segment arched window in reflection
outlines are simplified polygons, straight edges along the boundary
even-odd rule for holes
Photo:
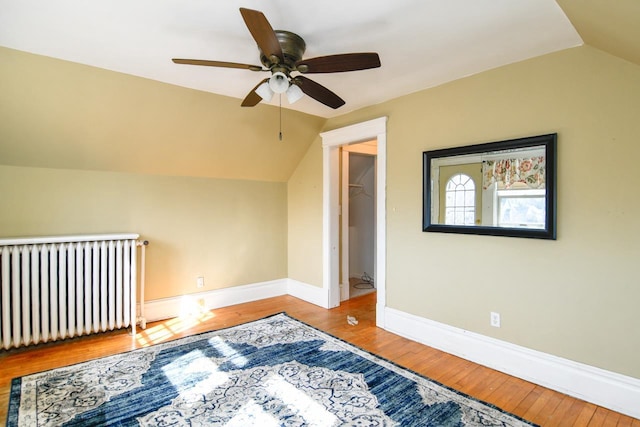
[[[475,184],[472,178],[465,174],[460,173],[452,176],[448,181],[445,188],[445,224],[450,225],[475,225]]]

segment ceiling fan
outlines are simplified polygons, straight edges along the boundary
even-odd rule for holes
[[[330,90],[301,74],[345,72],[376,68],[381,66],[378,53],[353,53],[330,55],[307,59],[302,59],[306,46],[304,40],[296,34],[282,30],[274,30],[262,12],[240,7],[240,12],[260,51],[260,60],[263,66],[221,61],[172,58],[173,63],[181,64],[246,69],[253,71],[271,71],[271,77],[262,80],[248,93],[241,105],[247,107],[256,106],[261,100],[270,101],[274,93],[285,93],[290,104],[297,101],[305,94],[327,106],[336,109],[345,104],[344,100]]]

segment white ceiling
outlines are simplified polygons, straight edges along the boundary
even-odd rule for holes
[[[239,12],[239,6],[262,11],[275,29],[289,30],[302,36],[308,46],[304,58],[341,53],[374,51],[379,53],[382,65],[379,69],[335,74],[311,74],[307,76],[335,92],[347,102],[343,107],[333,110],[307,97],[289,107],[285,97],[282,102],[284,107],[323,117],[332,117],[496,67],[583,44],[582,40],[555,0],[327,0],[312,2],[293,0],[191,0],[108,0],[98,1],[76,0],[0,0],[0,46],[75,62],[232,97],[242,99],[266,74],[237,69],[176,65],[171,62],[172,57],[218,60],[260,65],[257,48]],[[278,96],[270,102],[277,106]]]

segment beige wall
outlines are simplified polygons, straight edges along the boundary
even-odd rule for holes
[[[576,361],[640,378],[640,333],[638,264],[640,253],[639,197],[640,177],[635,168],[640,154],[640,119],[640,67],[589,47],[584,46],[513,64],[330,120],[324,131],[382,116],[388,115],[387,160],[387,305],[399,310]],[[558,240],[552,241],[499,237],[425,233],[421,231],[421,195],[422,151],[506,139],[558,132]],[[315,240],[323,231],[320,220],[298,238]],[[489,327],[490,310],[502,314],[502,328]],[[317,177],[309,177],[308,191],[321,192],[315,188]],[[306,263],[321,264],[321,257]],[[304,268],[290,263],[289,270]]]
[[[0,192],[2,203],[0,211],[0,236],[25,236],[133,232],[150,241],[147,251],[147,281],[146,298],[150,300],[283,278],[287,278],[287,224],[286,183],[281,183],[185,177],[175,177],[122,173],[5,166],[0,166]],[[205,288],[198,289],[195,283],[198,276],[205,277]]]
[[[322,261],[322,229],[323,209],[322,190],[323,186],[322,173],[322,161],[323,155],[320,136],[318,136],[311,146],[288,182],[288,254],[289,278],[319,287],[323,286]],[[321,227],[318,233],[318,223]]]
[[[137,232],[150,241],[147,260],[147,299],[155,299],[287,277],[287,181],[317,135],[325,119],[287,110],[283,111],[284,141],[278,141],[279,110],[273,106],[240,107],[241,100],[182,88],[145,79],[0,47],[0,237],[115,232]],[[196,276],[205,276],[205,289],[196,288]]]

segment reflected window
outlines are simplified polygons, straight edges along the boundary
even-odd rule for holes
[[[529,189],[521,190],[497,190],[497,220],[498,226],[505,227],[514,227],[525,228],[544,229],[546,213],[545,204],[545,190]]]
[[[449,179],[445,188],[445,224],[452,225],[475,225],[475,184],[472,178],[465,174],[456,174]]]

